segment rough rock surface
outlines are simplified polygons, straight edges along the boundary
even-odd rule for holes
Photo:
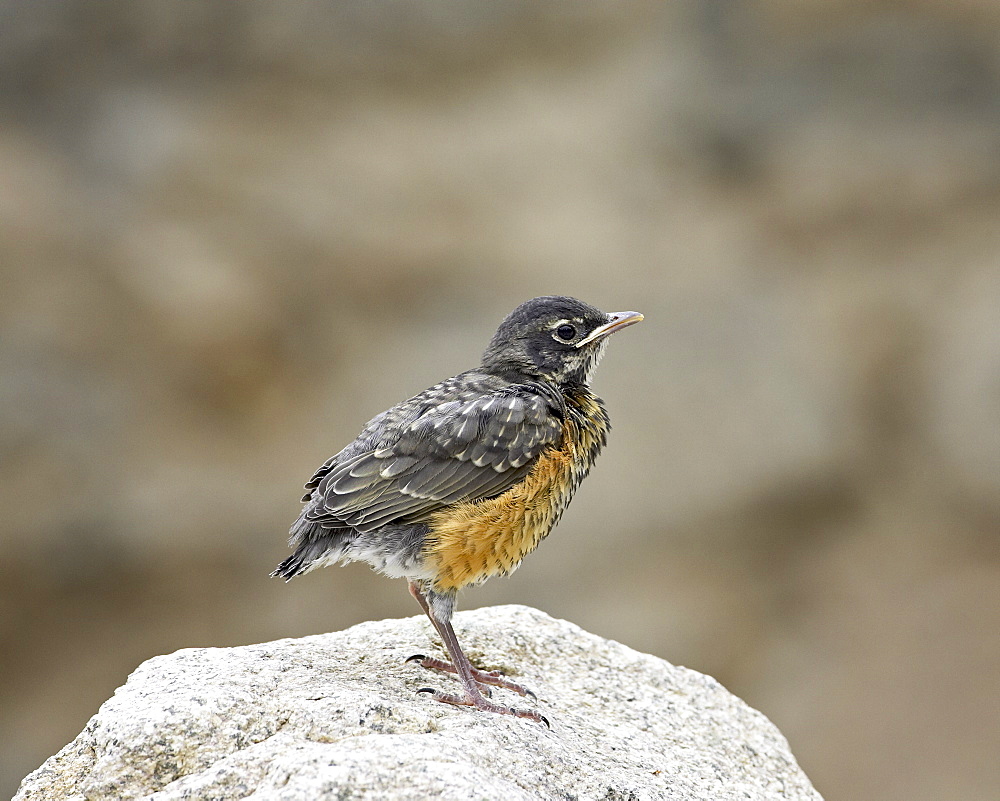
[[[234,648],[190,649],[145,661],[101,708],[77,738],[25,779],[14,801],[49,799],[283,799],[532,799],[820,799],[775,726],[711,678],[588,633],[572,624],[523,606],[505,606],[460,613],[454,621],[472,659],[485,667],[502,669],[537,692],[537,702],[497,690],[505,702],[535,704],[552,722],[551,730],[532,722],[441,705],[414,691],[426,685],[451,686],[455,679],[403,662],[412,653],[430,650],[431,627],[423,618],[364,623],[341,632]]]

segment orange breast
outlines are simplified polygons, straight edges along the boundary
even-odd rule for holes
[[[455,590],[483,581],[490,577],[511,573],[551,530],[568,504],[580,482],[589,470],[606,436],[607,419],[598,401],[591,408],[578,409],[584,414],[570,416],[564,424],[561,444],[543,453],[525,479],[500,496],[482,501],[461,503],[435,514],[431,521],[423,554],[425,561],[436,573],[433,589],[440,592]],[[594,412],[596,419],[588,419],[590,410]]]

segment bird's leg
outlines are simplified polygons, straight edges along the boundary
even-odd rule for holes
[[[483,696],[479,682],[488,683],[513,689],[519,686],[473,667],[461,648],[450,621],[451,603],[437,610],[430,604],[416,585],[410,581],[410,590],[429,618],[441,637],[452,659],[451,664],[437,660],[429,660],[425,657],[419,661],[424,666],[456,673],[464,686],[465,696],[444,693],[428,687],[417,691],[430,694],[437,701],[462,706],[471,706],[486,711],[534,720],[549,726],[547,719],[535,711],[518,709],[493,703]],[[518,688],[525,694],[524,688]]]
[[[500,670],[485,671],[476,667],[469,662],[469,667],[475,680],[481,684],[495,686],[510,690],[522,696],[536,698],[535,692],[505,678]],[[408,657],[407,662],[416,662],[425,668],[461,675],[455,665],[446,661],[420,654]],[[410,591],[443,639],[444,635],[431,612],[426,600],[417,585],[412,580],[409,584]],[[485,694],[490,695],[487,688]]]

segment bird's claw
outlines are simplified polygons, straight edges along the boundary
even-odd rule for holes
[[[534,710],[525,710],[493,703],[480,695],[471,695],[462,696],[444,693],[430,688],[421,688],[416,692],[430,695],[436,701],[457,706],[469,706],[484,711],[532,720],[543,724],[551,731],[551,724],[547,718]]]
[[[471,665],[473,677],[482,690],[487,696],[491,696],[490,686],[500,687],[515,692],[519,695],[537,700],[537,695],[532,691],[506,678],[501,670],[484,671]],[[420,654],[414,654],[405,660],[405,663],[415,662],[426,668],[454,674],[459,673],[454,665],[446,661]]]

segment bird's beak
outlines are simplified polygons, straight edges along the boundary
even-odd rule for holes
[[[609,319],[607,323],[595,329],[586,337],[576,344],[577,349],[591,342],[599,340],[623,328],[636,323],[641,322],[644,318],[642,314],[634,311],[626,311],[622,312],[613,312],[608,315]]]

